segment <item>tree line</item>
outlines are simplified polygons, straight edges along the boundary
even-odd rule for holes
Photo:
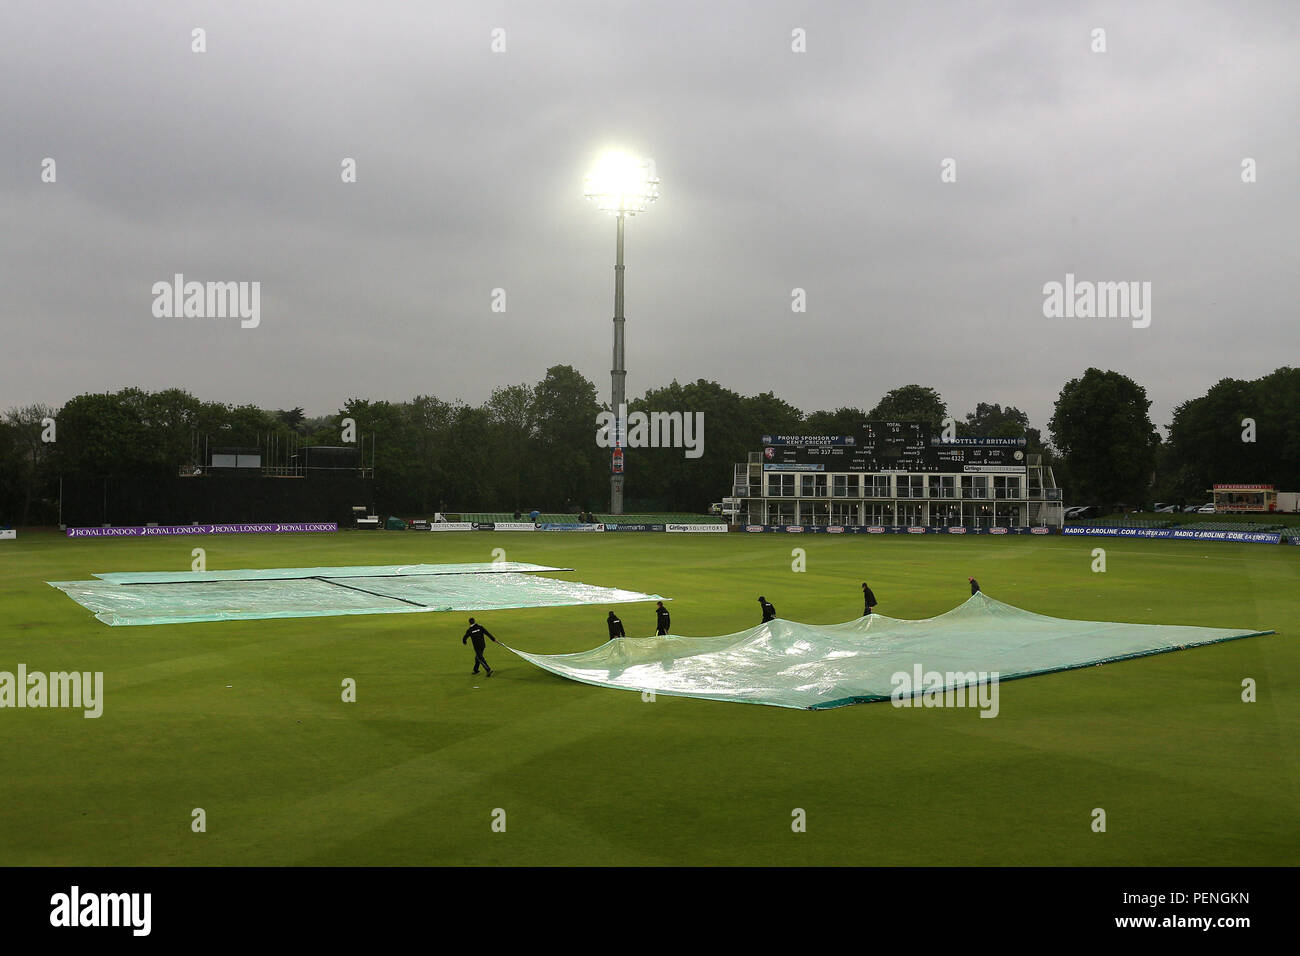
[[[402,403],[351,398],[333,415],[309,419],[301,408],[281,410],[203,401],[177,387],[151,393],[137,388],[75,396],[58,409],[40,404],[8,410],[0,421],[0,524],[52,524],[56,520],[58,479],[176,475],[180,465],[199,464],[195,446],[243,446],[294,441],[306,445],[340,445],[350,418],[374,462],[374,504],[384,513],[427,514],[434,511],[603,510],[608,504],[610,452],[596,445],[596,415],[605,409],[595,384],[569,365],[550,367],[540,383],[499,386],[481,406],[422,394]],[[703,455],[688,459],[679,448],[637,448],[626,450],[626,511],[701,511],[732,488],[733,466],[759,447],[762,434],[854,434],[866,420],[921,421],[939,429],[952,416],[959,436],[1026,437],[1029,453],[1044,455],[1071,503],[1139,506],[1155,498],[1179,502],[1202,501],[1214,482],[1262,482],[1300,491],[1300,369],[1284,367],[1256,380],[1225,379],[1174,409],[1169,440],[1163,440],[1150,420],[1145,388],[1120,373],[1090,368],[1061,387],[1045,436],[1014,406],[981,402],[963,415],[952,414],[936,388],[913,384],[890,390],[869,408],[854,406],[805,413],[769,391],[749,396],[704,379],[654,388],[628,404],[629,411],[704,412]]]

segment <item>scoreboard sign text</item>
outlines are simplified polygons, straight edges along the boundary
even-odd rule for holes
[[[1022,474],[1026,471],[1025,438],[955,438],[948,442],[934,436],[928,424],[913,422],[868,422],[862,433],[851,436],[764,436],[763,469],[769,471],[864,473],[901,472]]]

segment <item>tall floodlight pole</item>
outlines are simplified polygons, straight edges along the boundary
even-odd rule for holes
[[[625,403],[624,296],[624,242],[626,218],[644,210],[658,198],[659,179],[655,176],[653,160],[637,158],[623,152],[611,151],[602,155],[586,180],[585,197],[595,203],[598,209],[611,213],[616,219],[616,244],[613,363],[611,371],[611,397],[615,426],[612,441],[614,448],[611,459],[610,514],[623,515],[624,444],[626,432],[623,409]]]

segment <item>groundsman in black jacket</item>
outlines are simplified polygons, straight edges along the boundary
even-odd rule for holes
[[[864,607],[863,616],[867,616],[873,613],[873,609],[877,603],[876,597],[866,582],[862,582],[862,587],[864,602]]]
[[[493,671],[482,656],[485,648],[485,637],[497,644],[497,639],[483,626],[476,623],[472,616],[469,620],[469,626],[462,639],[462,645],[472,639],[475,655],[474,674],[478,674],[480,664],[485,668],[488,678],[492,675]]]

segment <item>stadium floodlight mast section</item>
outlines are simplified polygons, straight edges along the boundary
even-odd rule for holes
[[[625,402],[624,305],[624,238],[626,217],[645,211],[659,196],[659,183],[652,159],[635,157],[622,151],[609,151],[602,155],[586,178],[584,194],[599,209],[615,216],[617,222],[613,364],[611,371],[612,395],[612,411],[615,417],[614,442],[616,457],[621,455],[626,426],[620,415]],[[623,473],[617,472],[611,467],[610,514],[623,515]]]

